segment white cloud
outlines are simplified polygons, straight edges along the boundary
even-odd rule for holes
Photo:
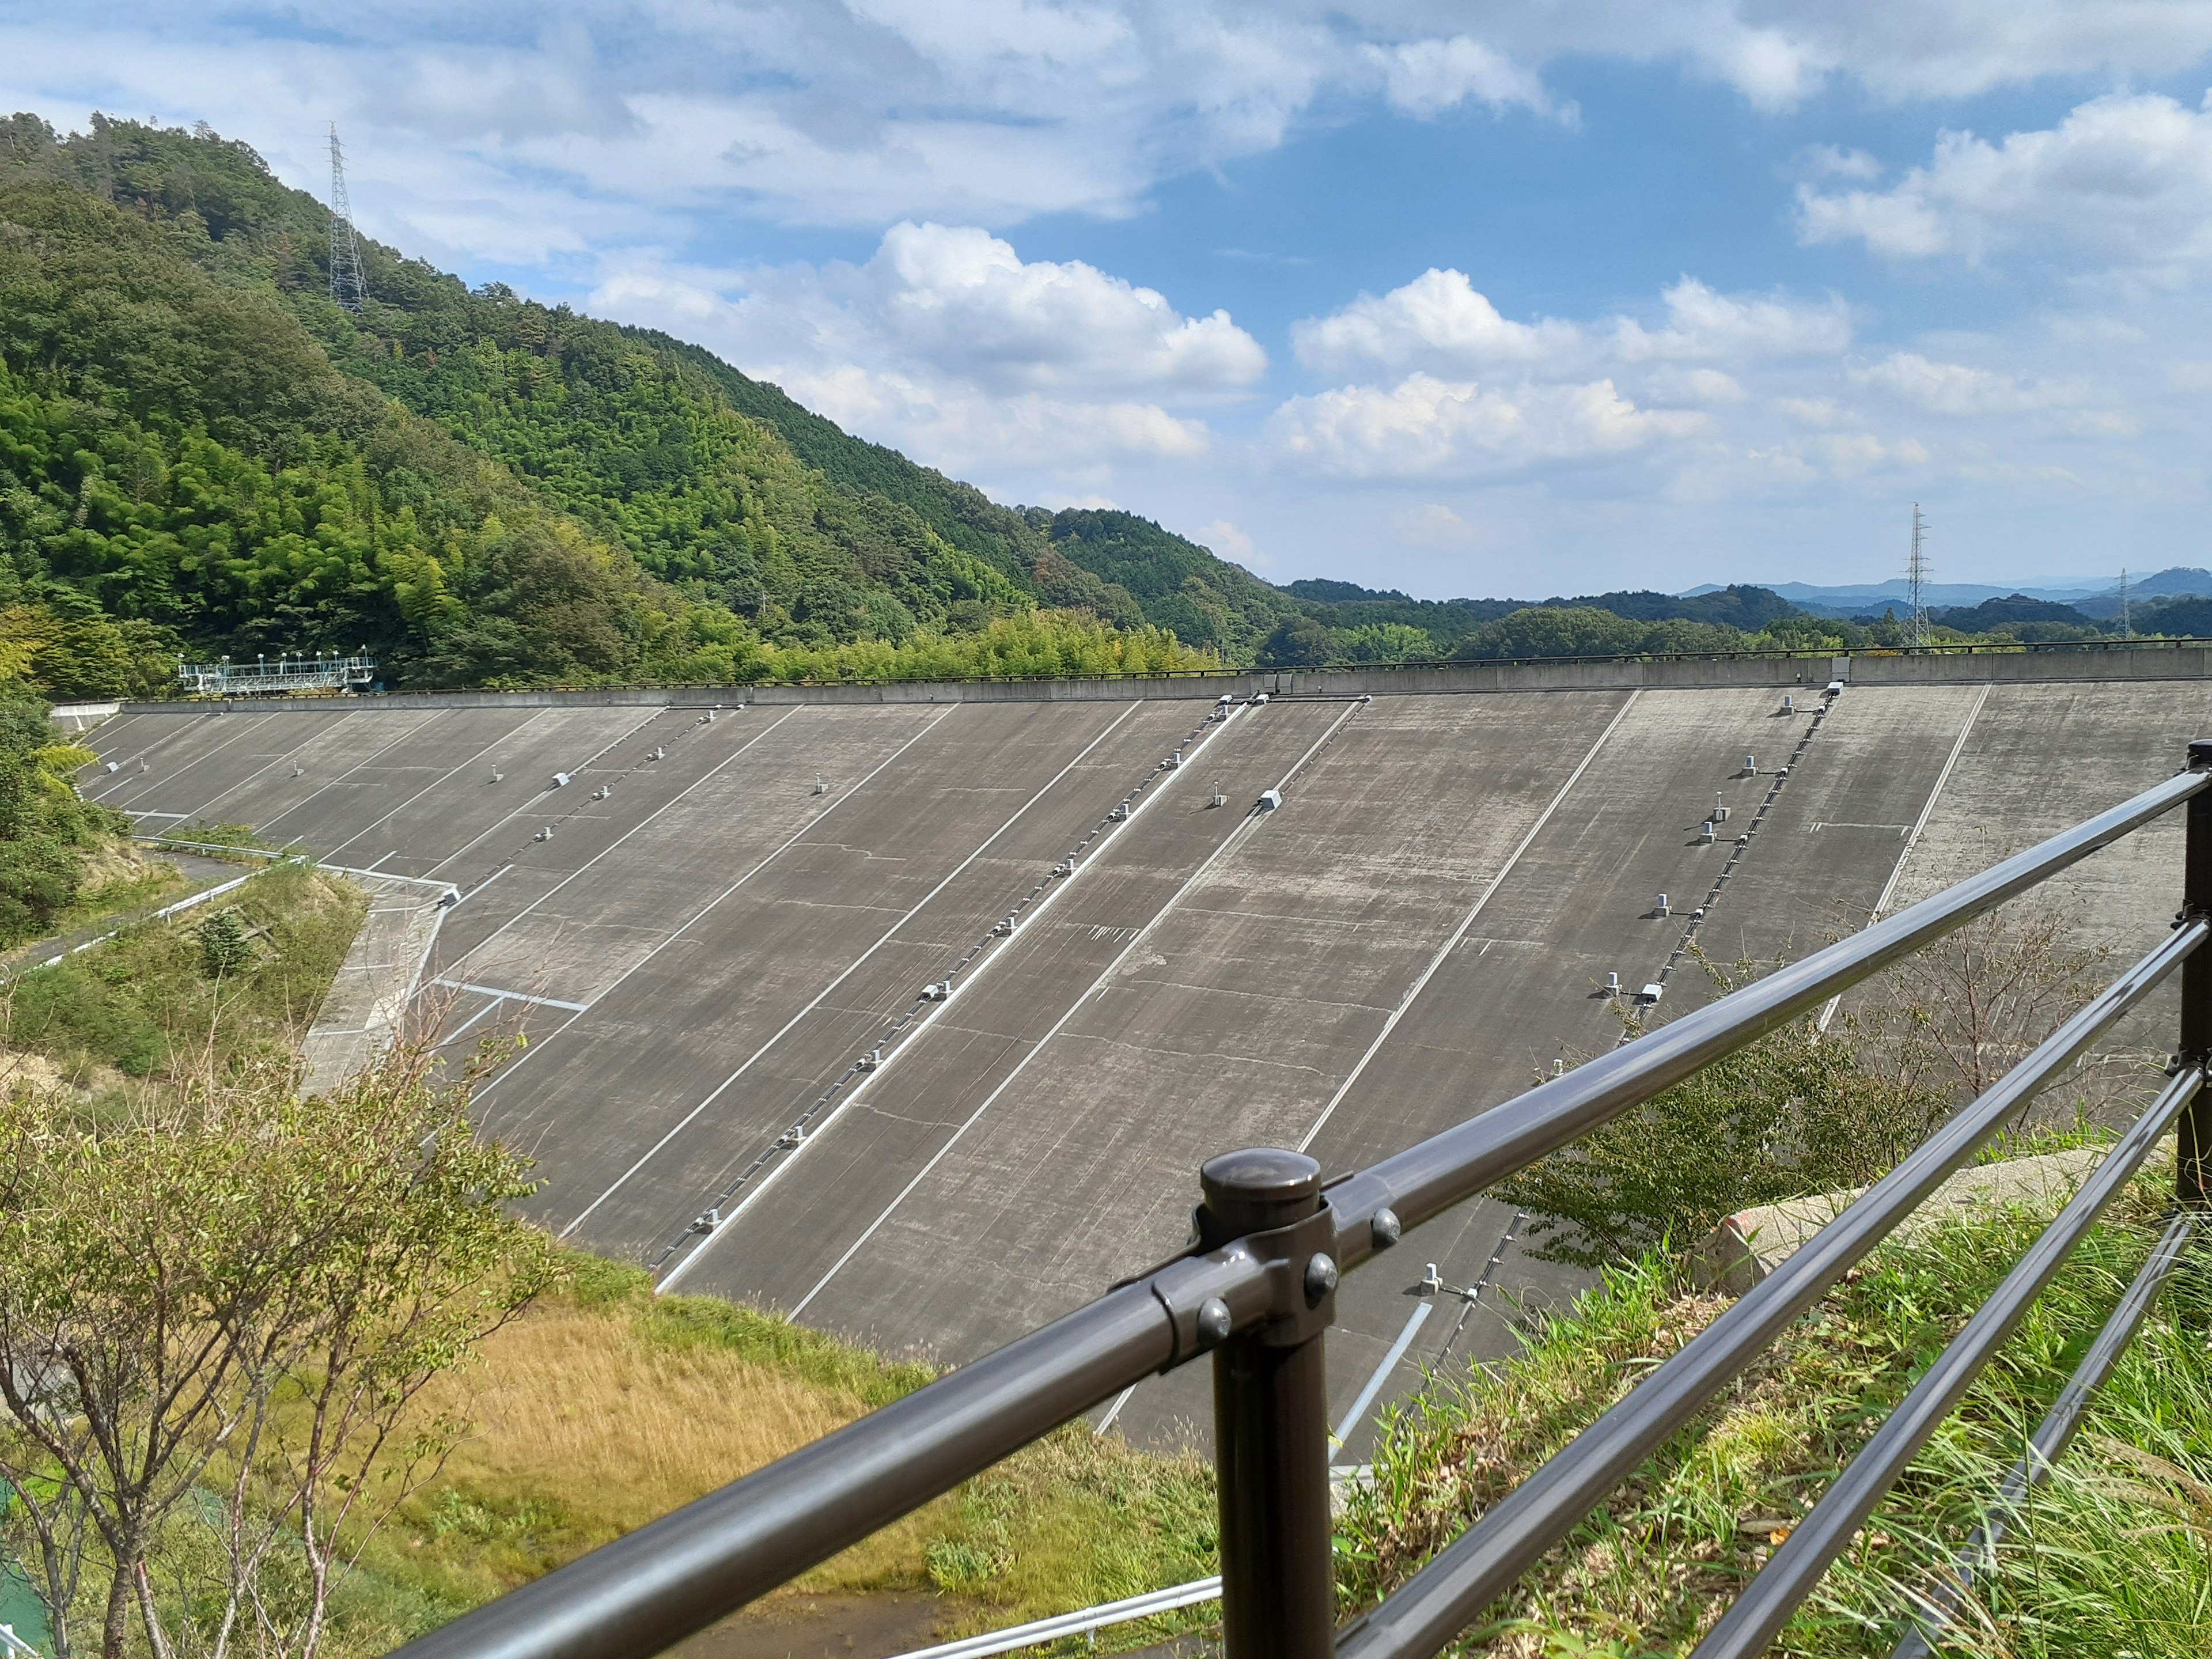
[[[1831,143],[1812,146],[1800,157],[1803,171],[1818,177],[1870,180],[1880,176],[1884,168],[1879,160],[1868,152],[1856,148],[1846,149]]]
[[[1862,240],[1875,252],[1897,259],[1954,256],[1973,261],[2018,245],[2067,248],[2103,266],[2195,264],[2212,255],[2212,108],[2191,109],[2162,94],[2112,95],[2078,105],[2056,128],[2012,133],[1996,145],[1965,131],[1942,133],[1931,160],[1887,191],[1799,191],[1799,234],[1808,244]]]
[[[1419,40],[1386,46],[1370,45],[1362,48],[1362,56],[1382,72],[1386,102],[1395,111],[1421,118],[1433,117],[1472,100],[1498,109],[1518,106],[1571,123],[1577,118],[1574,105],[1556,106],[1534,73],[1472,36],[1462,34],[1448,39]]]
[[[1740,361],[1772,356],[1833,354],[1849,344],[1852,331],[1848,309],[1838,300],[1807,306],[1780,296],[1765,297],[1722,295],[1686,275],[1662,293],[1668,320],[1660,330],[1647,330],[1634,319],[1618,319],[1613,331],[1613,347],[1624,359],[1711,359]]]
[[[1402,540],[1418,546],[1449,547],[1470,545],[1480,538],[1480,531],[1451,507],[1440,502],[1430,502],[1417,507],[1401,510],[1393,514],[1392,524]]]
[[[1292,325],[1296,356],[1307,366],[1326,374],[1420,368],[1439,374],[1470,373],[1503,364],[1544,365],[1554,375],[1568,375],[1606,360],[1621,363],[1707,361],[1741,363],[1776,356],[1833,355],[1849,344],[1852,330],[1848,309],[1837,299],[1810,305],[1783,295],[1728,295],[1686,276],[1662,293],[1667,321],[1655,329],[1622,315],[1589,326],[1549,317],[1529,324],[1504,318],[1462,271],[1434,269],[1380,297],[1364,294],[1335,313]],[[1675,386],[1698,387],[1692,394],[1706,399],[1737,396],[1723,375],[1696,382],[1676,377]]]
[[[1169,405],[1214,403],[1237,392],[1266,371],[1265,352],[1224,312],[1187,318],[1162,295],[1079,262],[1023,261],[1011,244],[979,229],[905,222],[891,227],[866,264],[800,264],[727,273],[641,264],[611,274],[590,298],[590,309],[624,320],[661,326],[707,344],[746,371],[778,382],[803,403],[872,439],[912,448],[934,465],[990,472],[1015,462],[1085,468],[1127,457],[1182,461],[1206,454],[1213,440],[1203,420]]]
[[[908,349],[981,382],[1009,386],[1116,386],[1188,392],[1231,390],[1248,386],[1265,372],[1267,360],[1259,345],[1220,309],[1204,318],[1183,318],[1157,291],[1133,285],[1080,262],[1022,261],[1009,243],[977,228],[903,222],[891,228],[864,272],[878,319]]]
[[[1340,476],[1361,478],[1407,477],[1512,470],[1538,463],[1617,454],[1659,437],[1695,430],[1704,417],[1691,412],[1643,410],[1622,396],[1609,379],[1580,385],[1528,386],[1502,391],[1416,373],[1389,387],[1353,386],[1285,401],[1270,420],[1279,452],[1299,463]]]
[[[477,257],[512,257],[536,203],[560,203],[556,216],[653,220],[664,246],[683,246],[702,220],[732,215],[793,223],[878,227],[906,217],[1003,227],[1042,213],[1133,214],[1160,180],[1273,150],[1291,135],[1379,106],[1426,119],[1471,105],[1571,118],[1542,82],[1547,64],[1573,58],[1689,64],[1764,108],[1785,107],[1840,78],[1889,99],[1953,96],[2057,75],[2164,76],[2212,50],[2212,1],[1932,0],[1911,7],[1841,7],[1796,0],[1707,0],[1665,7],[1621,0],[1469,10],[1446,0],[800,0],[745,6],[678,0],[580,0],[550,12],[499,0],[398,0],[368,8],[328,0],[241,0],[217,8],[114,0],[93,16],[19,6],[0,27],[0,89],[15,105],[79,121],[93,107],[212,122],[280,160],[297,183],[318,176],[312,137],[332,113],[412,196],[444,199],[443,246]],[[396,234],[374,194],[362,203],[373,228]],[[478,176],[482,188],[451,190],[456,174]]]
[[[1851,368],[1847,373],[1853,382],[1886,391],[1921,409],[1944,415],[1964,416],[2026,412],[2081,403],[2087,393],[2081,383],[2028,382],[2012,375],[1960,364],[1933,362],[1918,353],[1899,352],[1868,366]]]
[[[1191,532],[1193,538],[1220,556],[1250,568],[1266,569],[1273,562],[1258,551],[1253,537],[1231,520],[1220,519],[1198,527]]]
[[[1505,362],[1526,362],[1574,351],[1581,346],[1582,332],[1572,325],[1546,319],[1534,325],[1507,320],[1463,272],[1431,268],[1421,276],[1380,297],[1364,294],[1333,315],[1297,322],[1291,331],[1296,354],[1306,366],[1329,374],[1371,367],[1396,370],[1418,363],[1432,368],[1471,368]]]

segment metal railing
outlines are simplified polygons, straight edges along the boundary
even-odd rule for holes
[[[214,697],[279,696],[308,693],[334,694],[366,689],[374,682],[376,661],[366,654],[295,655],[283,653],[272,661],[264,656],[250,665],[225,657],[213,663],[191,664],[179,658],[177,671],[178,684],[185,695]]]
[[[2178,968],[2183,975],[2179,1050],[2166,1087],[1695,1650],[1697,1659],[1760,1654],[2169,1125],[2179,1120],[2178,1201],[2188,1213],[2206,1206],[2212,1101],[2201,1093],[2212,1054],[2212,741],[2198,741],[2183,772],[2041,844],[1366,1170],[1327,1183],[1310,1158],[1277,1149],[1226,1153],[1202,1168],[1198,1240],[1185,1252],[1046,1327],[406,1646],[406,1659],[644,1659],[770,1590],[1146,1377],[1212,1357],[1224,1642],[1228,1659],[1427,1659],[1506,1591],[2029,1101]],[[1389,1596],[1340,1631],[1334,1609],[1323,1343],[1339,1279],[1417,1226],[2185,802],[2183,905],[2169,939],[2140,961]],[[2110,1369],[2156,1283],[2126,1297],[2091,1354]],[[2062,1447],[2079,1400],[2049,1437]]]

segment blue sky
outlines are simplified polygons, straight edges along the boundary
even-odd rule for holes
[[[1016,502],[1109,503],[1148,514],[1276,580],[1328,574],[1432,595],[1558,592],[1731,580],[1874,581],[1898,574],[1912,502],[1927,507],[1940,579],[2028,582],[2212,561],[2206,535],[2206,416],[2212,411],[2212,2],[1948,0],[1855,9],[1782,0],[1475,6],[1416,0],[1094,0],[589,1],[554,11],[486,1],[145,6],[122,0],[86,21],[0,9],[0,95],[67,128],[94,111],[213,125],[253,144],[289,182],[322,191],[324,122],[340,122],[363,228],[452,270],[700,341],[847,425]]]

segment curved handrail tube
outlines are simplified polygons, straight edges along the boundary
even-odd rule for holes
[[[2154,989],[2212,933],[2212,922],[2199,919],[2179,929],[2084,1007],[1977,1100],[1953,1117],[1823,1229],[1361,1620],[1345,1628],[1337,1644],[1340,1659],[1429,1659],[1569,1533],[1863,1256],[1869,1253],[2039,1091]]]

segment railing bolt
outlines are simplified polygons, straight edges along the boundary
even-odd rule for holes
[[[1374,1248],[1385,1249],[1396,1245],[1402,1236],[1402,1223],[1394,1209],[1385,1206],[1375,1212],[1370,1223],[1370,1231]]]
[[[1220,1342],[1229,1335],[1233,1322],[1231,1315],[1225,1303],[1220,1297],[1208,1297],[1201,1304],[1196,1316],[1197,1335],[1205,1346],[1211,1346]]]
[[[1309,1260],[1304,1275],[1304,1287],[1309,1305],[1316,1305],[1337,1287],[1340,1275],[1337,1265],[1328,1255],[1317,1253]]]

